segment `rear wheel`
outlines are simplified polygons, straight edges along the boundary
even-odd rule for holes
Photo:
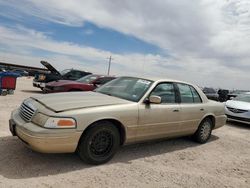
[[[87,163],[92,164],[102,164],[110,160],[114,155],[118,149],[120,145],[120,135],[118,130],[111,122],[106,121],[97,123],[92,127],[84,134],[83,135],[79,142],[77,152],[81,159]]]
[[[213,125],[211,120],[207,118],[203,120],[200,124],[197,130],[193,136],[194,140],[199,143],[206,143],[209,139],[211,136],[212,129]]]

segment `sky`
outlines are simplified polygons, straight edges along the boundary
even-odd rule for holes
[[[232,89],[250,89],[250,7],[250,0],[161,0],[119,0],[115,1],[109,0],[73,0],[69,1],[53,0],[0,0],[0,61],[35,66],[41,66],[39,62],[44,59],[49,62],[59,70],[74,68],[102,74],[106,74],[108,67],[108,57],[112,55],[111,74],[118,76],[127,75],[131,76],[169,78],[181,80],[203,86]]]

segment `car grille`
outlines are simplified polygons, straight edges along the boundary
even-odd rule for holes
[[[228,110],[234,113],[244,113],[249,111],[247,110],[237,109],[235,108],[227,107]]]
[[[19,110],[19,113],[22,119],[26,121],[31,121],[31,120],[34,115],[36,111],[35,108],[30,105],[24,101],[21,106]]]

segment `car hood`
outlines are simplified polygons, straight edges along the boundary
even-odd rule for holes
[[[82,84],[79,82],[67,80],[61,80],[57,81],[49,82],[49,83],[45,85],[50,86],[56,87],[72,84]]]
[[[232,100],[228,100],[226,103],[226,106],[229,107],[239,109],[246,110],[250,110],[250,103],[241,101]]]
[[[41,61],[39,62],[49,70],[52,72],[50,73],[55,73],[61,75],[59,71],[56,69],[49,63],[45,61]]]
[[[56,112],[68,111],[69,110],[84,108],[96,107],[101,106],[114,105],[132,103],[132,102],[126,100],[111,96],[95,92],[71,92],[67,93],[62,93],[43,95],[39,95],[31,97],[33,99],[42,104],[48,108]]]

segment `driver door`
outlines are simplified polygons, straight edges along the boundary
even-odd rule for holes
[[[137,141],[148,140],[167,137],[176,135],[180,127],[180,119],[179,115],[180,111],[180,106],[177,99],[177,95],[175,87],[173,83],[163,82],[165,83],[159,83],[153,90],[150,95],[155,95],[161,97],[161,104],[155,104],[151,103],[147,104],[143,103],[139,104],[139,116],[137,134],[136,139]]]

